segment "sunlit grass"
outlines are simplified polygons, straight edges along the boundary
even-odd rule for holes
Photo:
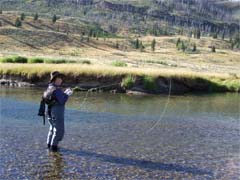
[[[117,67],[102,65],[96,65],[74,64],[16,64],[5,63],[0,65],[0,74],[12,74],[17,75],[26,74],[30,77],[32,74],[40,76],[44,74],[50,73],[51,71],[58,70],[63,73],[70,74],[76,76],[84,74],[89,75],[101,75],[105,76],[110,75],[110,76],[131,74],[134,75],[147,75],[155,77],[161,76],[166,77],[187,77],[191,78],[198,77],[209,78],[209,79],[213,78],[234,79],[228,74],[207,73],[203,73],[183,70],[184,69],[169,69],[145,68],[123,67]]]
[[[203,73],[188,71],[180,69],[174,69],[176,70],[168,69],[161,69],[145,68],[123,67],[117,67],[102,65],[73,64],[18,64],[4,63],[0,65],[0,74],[14,75],[27,77],[28,79],[32,79],[36,77],[42,78],[44,77],[48,77],[51,72],[57,70],[67,75],[70,79],[75,78],[81,76],[93,76],[97,77],[104,76],[112,77],[119,76],[123,78],[126,77],[131,77],[132,80],[135,77],[147,77],[147,83],[150,79],[151,83],[150,84],[152,88],[152,84],[153,79],[160,77],[166,78],[170,78],[182,80],[188,80],[192,83],[197,82],[198,79],[202,79],[212,85],[212,89],[209,91],[224,91],[224,89],[235,92],[240,90],[240,79],[237,75],[233,76],[228,74],[207,73]]]

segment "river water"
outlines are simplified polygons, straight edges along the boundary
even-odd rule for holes
[[[66,132],[58,153],[50,153],[46,147],[46,138],[48,130],[48,124],[43,126],[41,118],[37,114],[42,89],[32,88],[13,88],[1,87],[0,106],[1,104],[0,121],[0,179],[105,179],[141,179],[145,180],[152,179],[216,179],[231,180],[240,179],[240,94],[198,94],[179,96],[165,96],[161,95],[147,96],[128,96],[124,94],[94,93],[75,93],[69,100],[66,106],[65,119]]]

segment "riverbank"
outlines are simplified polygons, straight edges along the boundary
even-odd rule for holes
[[[165,94],[170,92],[174,94],[181,94],[191,92],[240,92],[240,78],[235,74],[211,74],[188,71],[182,71],[181,69],[167,70],[148,68],[118,67],[95,65],[73,64],[32,64],[4,63],[0,65],[0,73],[1,85],[14,86],[38,86],[36,87],[46,86],[48,82],[50,72],[57,70],[61,71],[66,75],[65,84],[67,86],[75,87],[75,90],[107,91],[126,93],[137,93]]]

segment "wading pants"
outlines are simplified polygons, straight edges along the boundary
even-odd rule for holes
[[[55,105],[51,107],[51,112],[50,110],[48,118],[50,127],[49,126],[49,131],[47,139],[47,144],[53,145],[57,146],[59,142],[63,139],[64,133],[64,113],[65,107],[62,105]]]

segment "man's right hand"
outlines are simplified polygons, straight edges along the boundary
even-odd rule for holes
[[[70,88],[68,88],[63,92],[69,96],[71,96],[73,94],[73,90]]]

